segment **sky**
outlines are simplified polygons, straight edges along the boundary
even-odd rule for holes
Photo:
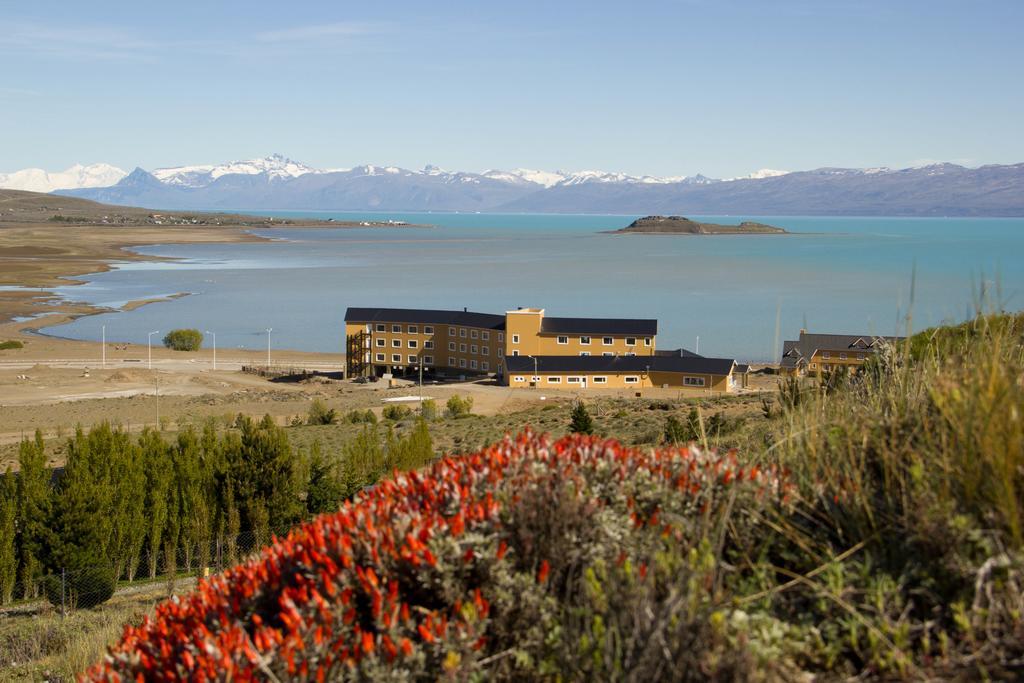
[[[943,0],[688,0],[637,2],[322,1],[68,2],[0,0],[0,172],[35,166],[57,171],[76,163],[108,162],[126,169],[231,161],[279,153],[319,168],[349,167],[365,163],[480,171],[491,168],[594,169],[640,174],[734,177],[762,168],[801,170],[825,166],[902,167],[940,161],[972,165],[1024,162],[1024,3],[1019,0],[959,2]]]

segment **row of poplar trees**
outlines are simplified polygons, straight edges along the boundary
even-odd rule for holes
[[[219,432],[211,421],[201,431],[189,427],[170,440],[151,428],[136,436],[105,423],[86,432],[79,429],[67,444],[64,470],[48,469],[42,435],[21,443],[18,471],[0,476],[0,604],[39,595],[42,578],[103,566],[113,580],[127,580],[211,566],[227,566],[310,515],[336,509],[341,502],[394,469],[418,467],[434,457],[428,426],[421,420],[401,440],[391,431],[369,426],[334,457],[324,457],[317,444],[307,451],[292,449],[285,430],[275,425],[269,416],[258,422],[239,416],[234,429]]]

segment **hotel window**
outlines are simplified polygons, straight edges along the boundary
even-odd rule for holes
[[[399,354],[393,354],[392,357],[392,362],[395,363],[400,363],[401,361],[401,355]]]
[[[459,335],[461,338],[465,338],[467,336],[466,332],[468,331],[464,328],[460,328],[459,331]]]
[[[449,342],[448,347],[449,351],[455,351],[456,349],[456,343],[454,342]]]
[[[816,369],[816,363],[811,363],[810,366],[811,369]]]
[[[561,383],[561,378],[557,376],[550,376],[547,378],[547,382],[551,384],[556,384]]]
[[[460,343],[459,346],[459,351],[463,353],[467,352],[467,345],[464,343]]]
[[[592,380],[594,384],[603,384],[607,383],[607,378],[603,376],[595,376]]]
[[[511,340],[512,344],[518,344],[520,340],[520,338],[518,334],[513,334]]]
[[[477,339],[478,337],[478,332],[476,329],[472,329],[474,330],[471,330],[470,335],[472,339]]]
[[[418,332],[418,326],[414,325],[408,325],[407,328],[409,334],[417,334]]]
[[[581,336],[579,341],[581,345],[590,345],[591,341],[591,337],[589,336]]]
[[[484,360],[481,364],[481,368],[484,372],[489,371],[489,363],[485,361]]]
[[[411,340],[408,340],[408,348],[417,348],[418,346],[418,341],[413,339],[409,339]]]
[[[705,379],[702,377],[687,377],[689,376],[683,378],[683,382],[685,386],[705,386]]]
[[[434,363],[434,358],[431,356],[424,356],[423,361],[425,365],[433,365]]]
[[[434,347],[434,342],[431,340],[428,340],[424,341],[424,348],[427,349],[433,349]]]
[[[588,357],[591,355],[590,352],[580,352],[579,356],[580,355],[582,357]]]
[[[638,355],[634,352],[628,352],[623,355],[627,356],[634,356]]]
[[[603,351],[602,356],[609,357],[614,357],[616,353],[612,352],[604,352]]]
[[[863,360],[865,357],[864,353],[858,353],[857,355],[858,359]]]
[[[498,347],[496,351],[498,358],[503,357],[504,353],[504,352],[503,348],[499,347]]]
[[[376,356],[376,360],[380,362],[384,362],[385,360],[385,354],[383,353],[377,353]]]
[[[385,347],[386,345],[386,340],[383,338],[377,338],[375,341],[377,347]]]
[[[456,334],[456,328],[450,326],[448,332],[449,336],[455,336]]]
[[[471,360],[470,363],[470,368],[475,370],[478,369],[478,362],[475,360]]]
[[[472,344],[474,345],[471,345],[471,353],[474,354],[478,354],[479,348],[476,344]]]
[[[649,337],[645,337],[644,340],[644,345],[648,347],[650,347],[652,343],[652,339]]]
[[[520,355],[518,350],[513,350],[512,353],[513,356],[517,357]]]
[[[567,383],[573,383],[577,384],[581,383],[581,378],[576,376],[571,376],[567,377]]]
[[[418,364],[418,357],[414,355],[409,355],[408,358],[408,363],[412,365]]]
[[[481,347],[481,355],[488,356],[489,356],[489,347],[483,346],[485,347]]]
[[[462,358],[463,359],[459,359],[459,367],[461,368],[465,368],[466,366],[466,359]]]
[[[845,353],[840,353],[840,356],[839,356],[841,360],[846,360],[847,358],[847,354]]]
[[[383,324],[376,324],[376,331],[380,333],[384,333],[386,330],[386,326]]]
[[[606,346],[610,346],[614,344],[614,339],[611,337],[603,337],[602,342],[602,344]]]
[[[424,334],[434,334],[434,328],[431,326],[424,326]]]
[[[636,344],[636,338],[634,337],[626,337],[625,340],[625,344],[628,346],[635,346]]]
[[[399,339],[393,339],[392,342],[392,347],[396,348],[400,348],[401,346],[401,340]]]
[[[634,384],[639,382],[639,378],[636,376],[626,376],[623,381],[627,384]]]
[[[566,336],[558,336],[556,340],[557,344],[561,345],[565,345],[568,344],[568,337]]]
[[[485,331],[481,332],[481,338],[484,342],[489,340],[489,333],[488,331]]]
[[[525,380],[524,376],[515,376],[514,379],[515,382],[524,382]]]
[[[402,330],[401,325],[394,324],[396,325],[392,325],[392,333],[401,333]]]
[[[829,359],[830,357],[830,352],[826,352],[828,351],[822,353],[822,358],[825,359]]]
[[[447,362],[448,366],[453,367],[455,367],[456,363],[456,359],[452,357],[448,357]]]
[[[500,332],[498,334],[498,342],[504,342],[504,333]]]

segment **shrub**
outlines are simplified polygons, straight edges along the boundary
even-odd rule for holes
[[[412,415],[412,410],[407,406],[399,404],[389,404],[383,408],[382,415],[385,420],[399,421],[407,418]]]
[[[0,342],[0,350],[9,350],[20,349],[24,346],[22,342],[17,340],[9,340]]]
[[[471,415],[473,403],[473,397],[467,397],[463,398],[457,395],[454,395],[448,399],[446,406],[446,415],[451,418],[462,418]]]
[[[438,414],[438,410],[436,401],[432,399],[429,399],[422,402],[421,409],[421,417],[425,420],[429,422],[437,419]]]
[[[361,494],[339,512],[300,527],[249,562],[203,582],[192,596],[159,604],[153,618],[128,627],[105,661],[86,674],[91,681],[156,677],[238,679],[483,679],[591,678],[680,679],[688,669],[730,680],[753,663],[746,644],[761,637],[730,625],[731,609],[705,587],[716,584],[719,566],[710,559],[706,520],[712,520],[736,498],[771,500],[779,482],[763,471],[740,469],[734,459],[694,450],[638,451],[584,436],[553,443],[528,433],[476,454],[437,462],[429,470],[399,475]],[[781,647],[764,666],[779,666],[786,658]]]
[[[314,399],[311,404],[307,418],[307,424],[312,425],[327,425],[334,424],[337,420],[337,411],[332,408],[327,408],[326,404],[320,399]]]
[[[69,609],[86,609],[100,605],[110,599],[113,595],[116,583],[111,569],[101,566],[92,566],[81,569],[69,570],[63,575],[50,575],[45,578],[43,585],[47,600],[55,606],[59,607],[63,605]]]
[[[196,351],[200,349],[203,341],[203,337],[202,333],[195,329],[177,329],[169,332],[163,339],[164,346],[170,349],[178,351]]]
[[[351,424],[377,424],[377,418],[374,412],[370,409],[362,410],[355,409],[348,412],[345,417],[345,421]]]

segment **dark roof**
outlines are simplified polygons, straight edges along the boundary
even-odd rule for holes
[[[351,307],[346,310],[345,321],[359,323],[398,323],[454,325],[500,330],[505,329],[505,317],[501,315],[464,311],[385,308],[361,308]]]
[[[734,370],[735,373],[742,374],[747,374],[750,370],[750,366],[747,364],[737,364]]]
[[[809,358],[817,351],[821,350],[834,351],[844,351],[849,350],[874,352],[881,343],[893,343],[903,341],[904,337],[869,335],[814,334],[801,332],[799,340],[784,340],[783,357],[802,358]]]
[[[622,373],[627,372],[673,372],[699,374],[728,375],[736,363],[733,359],[669,356],[520,356],[506,356],[505,361],[508,372],[533,373],[535,359],[538,372]]]
[[[693,352],[683,348],[667,350],[656,350],[654,353],[655,356],[662,356],[671,357],[675,356],[684,357],[699,358],[704,357],[699,354]]]
[[[610,334],[625,334],[641,336],[653,336],[657,334],[657,319],[588,318],[577,318],[551,317],[545,316],[542,321],[540,333],[545,334],[589,334],[593,335]]]

